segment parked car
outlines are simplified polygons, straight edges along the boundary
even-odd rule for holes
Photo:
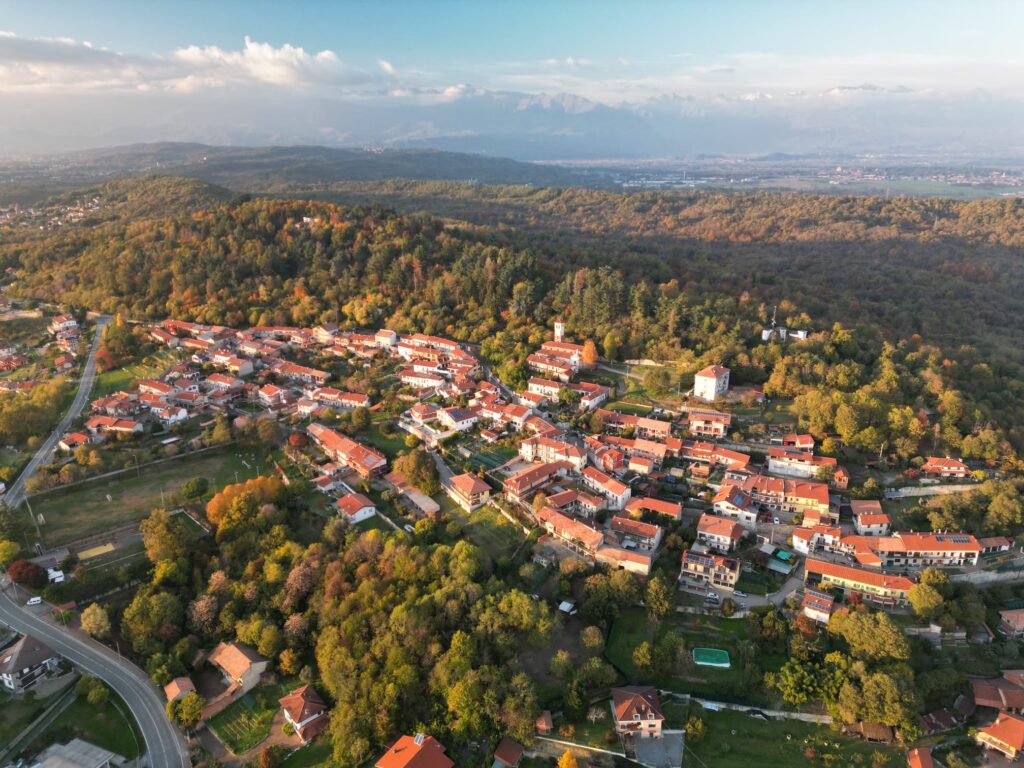
[[[778,525],[780,524],[780,518],[777,516],[773,516],[772,520],[773,524]]]
[[[734,596],[740,598],[744,598],[748,597],[747,593],[744,592],[740,590],[734,590]]]
[[[29,599],[26,603],[27,606],[33,606],[42,604],[42,598],[38,596],[34,596]]]

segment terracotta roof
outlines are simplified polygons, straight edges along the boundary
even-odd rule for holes
[[[651,511],[677,518],[681,517],[682,511],[682,503],[674,502],[648,497],[633,497],[626,503],[625,510],[629,512],[636,512]]]
[[[444,754],[446,748],[430,735],[418,734],[414,736],[403,735],[396,740],[375,763],[376,768],[451,768],[455,763]]]
[[[507,737],[502,738],[494,752],[494,756],[496,760],[507,766],[517,766],[522,757],[524,752],[524,747],[517,742]]]
[[[976,706],[987,707],[1001,710],[1006,709],[1016,709],[1024,707],[1024,689],[1011,680],[1004,678],[985,679],[979,678],[969,678]]]
[[[1016,715],[1001,712],[993,724],[979,729],[979,734],[984,734],[1016,751],[1024,750],[1024,719]]]
[[[702,533],[706,535],[718,537],[724,537],[734,541],[738,540],[742,537],[744,530],[743,526],[738,523],[734,520],[706,513],[704,513],[699,520],[697,528],[698,534]]]
[[[476,493],[482,493],[490,490],[490,486],[484,481],[478,477],[470,473],[465,473],[451,478],[449,482],[454,489],[461,494],[468,497]]]
[[[360,493],[350,493],[338,500],[336,504],[337,508],[346,515],[351,517],[358,513],[361,509],[368,507],[375,509],[375,503],[364,495]]]
[[[830,562],[809,558],[805,562],[806,572],[839,579],[883,589],[898,591],[908,591],[915,584],[912,580],[905,577],[881,573]]]
[[[935,764],[931,752],[931,748],[927,747],[922,747],[909,750],[907,758],[908,768],[933,768]]]
[[[728,373],[730,369],[720,365],[715,364],[706,367],[695,374],[695,377],[716,378]]]
[[[613,531],[645,538],[653,539],[658,533],[660,529],[658,525],[646,523],[627,517],[617,515],[611,519],[610,526]]]
[[[214,649],[208,658],[209,662],[221,669],[233,679],[241,678],[253,664],[265,661],[263,657],[247,646],[241,644],[220,642]]]
[[[309,685],[305,685],[279,699],[279,703],[283,710],[287,712],[292,722],[299,723],[319,713],[325,712],[327,706],[315,689]]]
[[[664,717],[656,690],[652,687],[630,686],[621,688],[613,688],[611,692],[616,721],[632,721],[637,714],[644,719],[652,717],[663,721]]]
[[[164,687],[164,691],[168,701],[173,701],[196,689],[194,685],[189,677],[185,676],[175,678]]]

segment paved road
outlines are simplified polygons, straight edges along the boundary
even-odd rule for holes
[[[185,744],[177,730],[167,719],[162,698],[147,676],[131,663],[118,657],[113,651],[73,630],[68,630],[30,611],[13,599],[7,591],[0,590],[0,620],[17,631],[38,638],[78,667],[103,680],[122,697],[137,721],[144,740],[150,768],[188,768],[190,762]]]
[[[78,418],[89,399],[96,373],[96,358],[102,336],[102,329],[111,319],[106,316],[100,316],[96,321],[96,333],[80,381],[73,403],[61,421],[28,463],[22,472],[5,494],[4,499],[9,507],[16,508],[25,498],[25,483],[37,472],[38,468],[47,462],[60,439],[67,431],[74,420]]]

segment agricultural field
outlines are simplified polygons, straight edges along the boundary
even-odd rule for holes
[[[281,686],[258,686],[211,719],[208,724],[211,729],[233,754],[240,754],[256,746],[269,736],[271,724],[276,713],[280,708],[278,700],[284,691]]]
[[[163,348],[157,352],[139,361],[98,374],[94,384],[92,398],[102,397],[121,390],[131,390],[139,379],[156,377],[162,374],[177,362],[180,357],[172,350]]]
[[[683,764],[721,768],[747,768],[751,766],[764,765],[776,768],[811,768],[836,765],[869,768],[894,768],[907,764],[904,750],[876,746],[838,734],[828,727],[794,720],[766,721],[738,711],[726,710],[712,712],[695,705],[690,709],[690,715],[698,714],[704,721],[706,728],[705,737],[697,743],[687,740]],[[682,718],[676,722],[668,722],[669,727],[683,727]]]
[[[88,481],[72,487],[60,489],[33,497],[30,501],[34,513],[44,517],[43,533],[48,546],[55,546],[74,541],[88,535],[144,518],[154,509],[169,501],[180,487],[193,477],[202,476],[210,480],[211,488],[218,488],[237,479],[244,480],[256,476],[256,454],[249,450],[236,453],[232,448],[180,458],[150,467],[143,467],[140,473],[127,471],[115,477]]]

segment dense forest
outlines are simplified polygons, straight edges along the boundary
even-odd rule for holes
[[[198,212],[143,218],[132,216],[48,234],[7,233],[0,244],[0,264],[19,270],[11,293],[148,320],[172,316],[228,325],[340,323],[344,326],[419,330],[483,344],[484,355],[513,383],[522,376],[522,361],[559,315],[574,336],[594,339],[609,359],[642,356],[669,363],[672,376],[686,387],[693,372],[709,362],[730,365],[737,383],[764,383],[770,397],[793,398],[804,425],[819,435],[837,434],[855,447],[875,452],[884,444],[907,460],[922,450],[963,450],[965,455],[997,460],[1024,443],[1024,396],[1016,338],[1021,321],[1021,203],[758,195],[621,195],[581,190],[522,193],[506,188],[479,192],[484,199],[512,199],[526,222],[519,228],[463,223],[373,206],[344,207],[325,202],[244,199]],[[780,323],[812,331],[809,341],[785,345],[761,343],[760,333],[777,305]]]

